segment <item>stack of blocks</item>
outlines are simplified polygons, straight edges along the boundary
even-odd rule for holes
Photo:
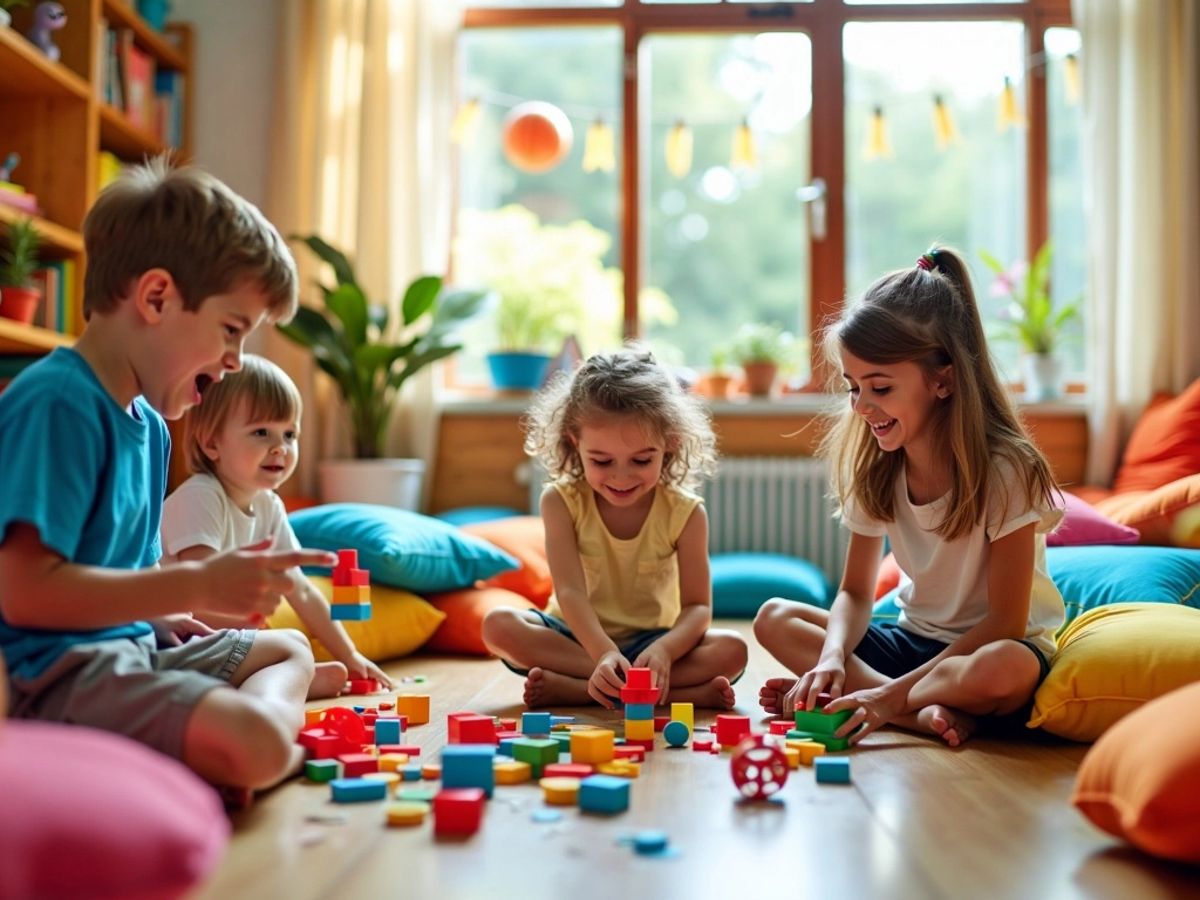
[[[331,608],[331,618],[335,620],[367,620],[371,616],[369,574],[366,570],[358,568],[357,550],[351,549],[342,549],[337,552],[338,561],[332,573],[333,597]]]
[[[620,697],[625,706],[625,740],[627,745],[639,746],[648,751],[654,749],[654,704],[658,696],[658,690],[652,686],[652,674],[650,669],[641,667],[632,667],[627,671],[625,686],[621,689]]]
[[[833,713],[826,713],[819,705],[815,710],[796,710],[794,715],[796,728],[787,732],[787,739],[810,741],[822,744],[827,750],[834,751],[847,750],[850,745],[848,737],[835,737],[834,732],[849,719],[853,711],[848,709]]]

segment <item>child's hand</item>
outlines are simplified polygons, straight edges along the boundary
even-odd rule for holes
[[[625,674],[630,664],[619,650],[613,649],[603,654],[597,664],[588,682],[588,694],[607,710],[615,707],[614,698],[619,697],[625,681]]]
[[[192,636],[204,636],[216,633],[213,628],[197,620],[187,613],[171,614],[150,620],[159,647],[169,647],[181,645]]]
[[[815,667],[801,676],[783,698],[782,716],[790,716],[798,709],[815,709],[817,695],[828,692],[833,698],[841,697],[845,679],[845,670],[843,661],[839,658],[827,658],[823,656]]]
[[[848,709],[856,710],[851,716],[835,733],[836,738],[850,736],[851,744],[856,743],[868,734],[904,713],[907,702],[907,690],[900,690],[895,687],[895,681],[881,686],[856,691],[832,701],[825,706],[825,711],[832,712]]]
[[[293,588],[291,570],[302,565],[331,566],[336,565],[337,555],[325,551],[307,550],[269,550],[272,540],[268,539],[248,547],[215,555],[197,564],[203,573],[203,594],[196,606],[215,612],[261,619],[274,611],[282,595]]]
[[[361,653],[356,651],[351,658],[345,662],[351,677],[361,679],[374,679],[383,687],[389,689],[393,686],[391,680],[380,668]]]
[[[633,662],[633,667],[642,667],[649,668],[653,674],[653,684],[659,691],[657,703],[661,705],[665,703],[668,695],[670,675],[672,661],[669,655],[662,647],[660,643],[656,642],[646,648]]]

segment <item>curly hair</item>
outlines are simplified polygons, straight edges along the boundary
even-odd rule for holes
[[[583,426],[602,416],[630,416],[639,419],[646,427],[665,441],[661,483],[693,490],[702,478],[716,473],[716,441],[708,411],[698,398],[685,392],[673,375],[658,363],[650,352],[636,345],[628,345],[620,351],[590,356],[573,374],[561,373],[536,396],[522,423],[525,433],[524,452],[541,462],[552,479],[582,480],[585,471],[576,444]]]

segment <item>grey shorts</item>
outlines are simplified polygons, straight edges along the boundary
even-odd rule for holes
[[[185,729],[195,706],[211,690],[228,684],[248,654],[256,638],[256,630],[227,630],[203,637],[194,637],[179,646],[157,649],[154,634],[78,645],[60,656],[46,671],[32,679],[12,678],[10,706],[12,717],[80,724],[122,734],[173,757],[182,758]]]

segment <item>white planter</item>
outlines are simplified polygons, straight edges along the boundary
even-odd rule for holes
[[[1039,402],[1053,400],[1061,395],[1061,360],[1052,354],[1027,354],[1022,357],[1022,370],[1026,401]]]
[[[420,508],[425,463],[422,459],[348,459],[326,460],[319,463],[318,471],[322,501],[327,503],[344,502],[381,504],[414,511]]]

